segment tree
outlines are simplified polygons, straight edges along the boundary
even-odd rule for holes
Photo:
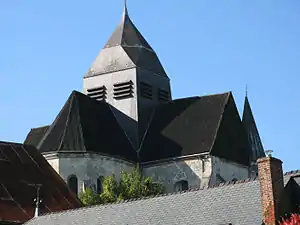
[[[161,183],[154,182],[154,180],[150,177],[144,177],[141,173],[138,166],[137,168],[130,172],[121,172],[121,178],[119,182],[116,179],[115,175],[109,176],[104,177],[102,185],[103,187],[103,191],[100,195],[95,193],[91,189],[87,189],[86,191],[79,194],[80,199],[84,205],[94,205],[103,203],[107,203],[116,202],[116,201],[133,199],[161,194],[164,192],[164,188]]]

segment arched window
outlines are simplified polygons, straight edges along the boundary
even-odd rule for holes
[[[68,181],[68,185],[71,190],[77,195],[78,193],[78,180],[76,176],[77,175],[71,175],[70,177],[69,175]]]
[[[182,180],[175,183],[175,191],[183,191],[188,190],[188,182],[186,180]]]
[[[99,178],[97,180],[97,193],[100,194],[102,193],[103,189],[102,183],[104,178],[103,176],[99,176]]]

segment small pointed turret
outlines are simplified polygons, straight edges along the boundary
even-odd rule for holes
[[[265,153],[263,147],[259,134],[254,118],[250,105],[247,94],[247,88],[246,90],[246,94],[245,98],[243,115],[242,122],[245,129],[250,149],[251,149],[251,160],[254,164],[256,162],[258,158],[265,157]]]

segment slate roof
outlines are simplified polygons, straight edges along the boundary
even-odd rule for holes
[[[48,128],[32,129],[24,143],[38,143],[37,148],[42,152],[50,152],[54,151],[61,152],[95,152],[119,157],[136,162],[140,160],[143,162],[149,162],[174,157],[190,155],[200,153],[206,153],[246,165],[249,164],[250,151],[248,147],[246,137],[232,94],[229,92],[221,94],[179,99],[158,106],[150,123],[150,125],[140,149],[139,157],[117,121],[112,110],[112,106],[107,103],[97,101],[79,92],[73,91],[66,103],[53,123]],[[41,134],[46,130],[42,139]]]
[[[112,156],[116,156],[133,161],[137,161],[137,155],[131,144],[117,121],[113,113],[110,105],[104,102],[97,101],[77,91],[73,91],[67,101],[54,121],[48,129],[39,144],[38,149],[42,152],[50,152],[54,151],[59,152],[94,152],[108,154]]]
[[[138,225],[142,224],[153,225],[161,224],[166,225],[193,225],[197,224],[206,225],[234,224],[249,225],[261,224],[262,218],[261,211],[260,186],[258,180],[248,181],[248,182],[226,185],[218,187],[171,194],[122,203],[102,205],[50,214],[36,218],[26,223],[28,225],[35,225],[39,224],[48,225],[57,225],[61,224],[68,225],[74,224],[89,225],[97,224],[102,225],[106,224],[123,225],[127,224],[134,225]]]
[[[167,75],[158,58],[155,52],[142,35],[138,30],[131,20],[128,14],[126,6],[125,7],[123,16],[121,21],[109,39],[107,43],[101,51],[85,76],[85,78],[122,70],[130,68],[138,67],[155,73],[156,74],[166,77],[168,79]]]
[[[300,170],[293,170],[295,171],[290,171],[285,173],[284,176],[284,184],[286,185],[288,181],[289,181],[291,177],[293,177],[295,181],[296,181],[299,186],[300,184]]]
[[[49,127],[50,126],[41,126],[43,127],[33,128],[31,129],[26,138],[24,142],[24,144],[32,145],[36,147],[37,147]]]
[[[0,220],[20,222],[26,221],[32,218],[34,214],[34,198],[36,198],[36,189],[33,185],[38,184],[42,185],[40,192],[43,202],[41,206],[42,213],[53,212],[80,207],[81,204],[75,195],[70,191],[65,183],[62,179],[38,151],[35,147],[29,145],[25,145],[14,143],[4,142],[0,142]]]
[[[249,150],[242,124],[231,93],[227,93],[197,97],[178,99],[166,104],[159,106],[156,110],[148,130],[140,152],[140,157],[143,162],[153,161],[171,157],[190,155],[200,153],[210,153],[213,155],[222,157],[240,163],[247,165],[249,164]]]
[[[249,145],[251,149],[251,158],[252,162],[256,162],[258,158],[265,157],[265,153],[264,150],[259,134],[249,102],[248,98],[246,95],[245,100],[243,114],[242,121],[244,128],[245,129]]]

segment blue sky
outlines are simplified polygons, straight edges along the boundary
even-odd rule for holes
[[[248,95],[261,137],[265,148],[274,150],[274,155],[283,160],[285,171],[299,168],[300,148],[300,75],[300,1],[260,0],[245,1],[229,0],[210,1],[148,0],[128,0],[129,15],[141,32],[156,51],[171,80],[174,98],[232,91],[241,114],[242,110],[246,83],[248,87]],[[0,140],[22,142],[31,128],[51,123],[70,94],[72,90],[82,90],[82,77],[121,19],[123,0],[87,0],[83,1],[59,0],[46,1],[34,0],[10,0],[0,2],[0,75],[1,79],[0,98]]]

